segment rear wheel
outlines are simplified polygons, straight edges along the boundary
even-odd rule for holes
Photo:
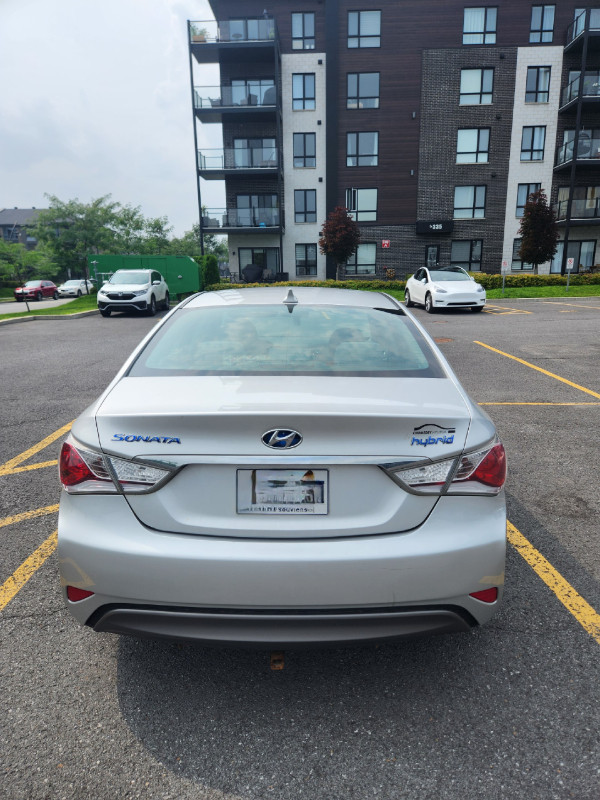
[[[100,312],[103,317],[110,317],[111,313],[111,310],[109,309],[100,309]]]
[[[414,305],[410,297],[410,294],[408,288],[407,290],[406,288],[404,297],[405,299],[405,303],[407,307],[413,307]]]
[[[482,312],[484,308],[483,306],[475,306],[477,307],[473,307],[470,309],[474,312]]]
[[[435,312],[435,308],[433,304],[432,296],[428,293],[426,296],[425,301],[425,311],[430,314],[436,313]]]
[[[153,296],[152,294],[150,303],[147,312],[150,317],[155,316],[156,312],[156,301],[154,295]]]
[[[165,299],[163,305],[163,309],[165,310],[169,310],[170,306],[170,297],[168,291],[165,296]]]

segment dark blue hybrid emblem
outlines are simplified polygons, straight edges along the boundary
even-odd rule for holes
[[[267,446],[276,449],[290,449],[299,445],[302,441],[302,435],[296,431],[285,429],[273,429],[264,433],[262,437],[262,442]]]

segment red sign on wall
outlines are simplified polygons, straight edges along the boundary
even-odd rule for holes
[[[385,248],[390,248],[390,240],[386,240],[384,239],[381,244],[382,248],[387,249]]]

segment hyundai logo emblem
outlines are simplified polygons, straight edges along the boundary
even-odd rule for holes
[[[296,447],[302,442],[302,435],[296,431],[287,429],[274,429],[268,431],[263,434],[262,439],[263,444],[274,449],[290,449]]]

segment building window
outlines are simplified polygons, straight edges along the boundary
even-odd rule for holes
[[[309,13],[292,13],[292,50],[315,50],[315,14],[311,12]]]
[[[527,262],[523,262],[519,253],[520,248],[522,239],[518,238],[514,239],[513,246],[512,261],[511,266],[511,270],[516,271],[530,271],[533,269],[533,265]]]
[[[293,74],[292,79],[292,106],[293,110],[314,110],[316,105],[315,96],[315,73],[306,73],[304,74]]]
[[[524,207],[530,195],[538,191],[541,187],[541,183],[526,183],[518,185],[516,212],[516,217],[522,217],[524,214]]]
[[[352,11],[348,13],[348,48],[365,48],[380,47],[381,17],[381,11]]]
[[[346,274],[374,274],[376,271],[376,243],[362,243],[358,245],[356,253],[347,260],[346,267]]]
[[[463,44],[469,45],[478,44],[496,44],[496,33],[497,11],[497,7],[481,7],[479,8],[464,8],[464,14],[463,37]]]
[[[300,223],[316,222],[316,190],[313,189],[309,190],[294,190],[294,200],[295,222]]]
[[[239,259],[239,265],[240,275],[244,267],[253,264],[266,269],[274,275],[280,271],[279,266],[279,248],[275,247],[253,248],[244,248],[240,247],[238,251]]]
[[[234,139],[234,148],[233,153],[234,161],[233,168],[271,168],[277,166],[277,155],[276,140],[273,138],[253,138],[251,139]],[[226,161],[226,167],[230,165]]]
[[[378,166],[378,132],[353,132],[347,134],[347,161],[346,165],[350,167],[363,166]]]
[[[379,72],[372,73],[349,73],[347,77],[347,108],[357,109],[364,108],[379,108]]]
[[[450,257],[451,266],[458,266],[468,271],[480,271],[481,267],[482,244],[482,240],[453,240],[451,244],[451,259]]]
[[[544,157],[546,126],[524,126],[522,133],[521,153],[520,158],[521,161],[541,161]]]
[[[460,96],[460,105],[492,104],[492,100],[494,73],[493,68],[487,68],[483,69],[461,69]]]
[[[550,43],[553,39],[553,35],[555,8],[555,5],[533,5],[532,9],[530,35],[529,39],[530,43]]]
[[[574,267],[572,272],[587,271],[595,264],[595,256],[596,240],[580,241],[577,240],[568,242],[567,258],[574,258]],[[564,241],[557,242],[557,251],[551,262],[550,273],[560,273],[561,271],[564,248]]]
[[[588,219],[600,219],[600,186],[589,185],[591,186],[578,186],[574,187],[572,197],[570,214],[570,218],[583,220]],[[563,186],[558,188],[558,192],[556,210],[557,219],[566,219],[568,210],[569,192],[569,186]]]
[[[266,79],[232,79],[231,84],[231,105],[276,105],[276,91],[274,82],[272,78]],[[227,91],[230,87],[223,87],[223,96],[224,104],[227,105]]]
[[[459,129],[457,135],[457,163],[488,163],[489,150],[490,128],[483,128],[481,129]]]
[[[293,166],[296,168],[316,167],[316,133],[293,133]]]
[[[525,101],[529,103],[549,103],[549,92],[551,67],[528,67],[527,72]]]
[[[376,220],[377,214],[377,189],[352,188],[346,190],[346,203],[350,216],[358,222],[365,221],[372,221]]]
[[[315,276],[317,273],[317,244],[295,244],[296,276]]]
[[[459,186],[455,187],[454,198],[454,211],[453,215],[455,219],[467,219],[484,218],[485,214],[486,192],[486,185],[477,185],[475,186]]]

